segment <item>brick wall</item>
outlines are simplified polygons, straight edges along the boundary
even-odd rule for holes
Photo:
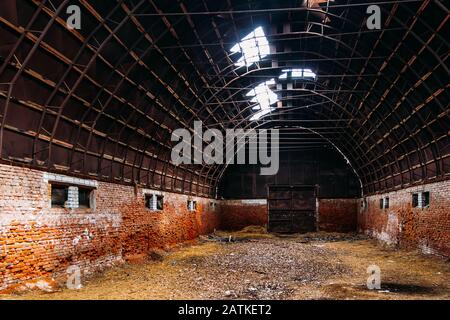
[[[356,231],[358,207],[360,201],[357,199],[319,199],[318,204],[318,228],[320,231],[335,232],[349,232]]]
[[[221,228],[227,230],[238,230],[251,225],[259,225],[263,226],[267,224],[268,220],[267,201],[264,199],[257,199],[253,200],[221,200]],[[319,199],[319,205],[318,212],[319,216],[318,220],[319,230],[331,232],[345,232],[356,231],[358,206],[360,200],[356,199]]]
[[[422,252],[439,254],[450,257],[450,180],[405,189],[393,192],[370,196],[366,198],[366,208],[362,209],[359,205],[358,222],[358,230],[381,240],[389,244],[412,248],[419,248]],[[421,191],[430,191],[430,205],[426,208],[412,208],[412,194]],[[389,197],[389,209],[380,209],[379,200],[385,197]]]
[[[145,190],[131,186],[88,180],[75,180],[76,183],[97,185],[97,189],[94,193],[95,201],[95,209],[81,209],[51,208],[49,181],[55,178],[50,174],[35,170],[5,165],[0,165],[0,291],[13,284],[42,279],[51,283],[51,278],[62,279],[70,265],[78,265],[84,273],[90,273],[127,260],[146,256],[152,249],[169,247],[175,244],[195,238],[200,234],[208,233],[219,227],[219,207],[214,208],[210,205],[211,199],[193,197],[197,202],[197,210],[193,212],[187,210],[186,202],[189,196],[171,193],[159,192],[164,195],[164,209],[160,211],[151,211],[146,208],[143,194]]]
[[[251,225],[258,225],[262,226],[267,225],[268,220],[267,203],[265,199],[250,199],[248,200],[222,200],[220,205],[222,214],[221,215],[221,228],[225,230],[238,230]]]
[[[228,200],[216,201],[204,198],[138,188],[131,186],[61,176],[30,169],[0,164],[0,290],[15,284],[31,282],[42,279],[51,284],[52,278],[64,280],[68,266],[77,265],[87,274],[121,262],[145,258],[153,249],[170,247],[178,243],[190,240],[217,229],[237,230],[249,225],[267,225],[267,200]],[[375,196],[367,197],[368,207],[362,210],[357,199],[319,199],[319,229],[327,231],[351,231],[355,224],[355,211],[359,211],[357,215],[358,229],[388,243],[421,248],[424,252],[437,253],[450,256],[450,220],[449,209],[450,180]],[[95,207],[90,209],[72,208],[51,208],[49,180],[85,186],[95,187],[94,198]],[[160,211],[150,211],[145,206],[145,192],[164,195],[164,209]],[[430,191],[430,207],[422,209],[411,207],[411,194],[417,191]],[[379,209],[379,199],[386,196],[390,197],[390,209]],[[188,211],[186,203],[188,199],[197,200],[197,211]]]

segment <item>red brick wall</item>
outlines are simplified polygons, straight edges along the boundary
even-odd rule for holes
[[[367,208],[363,210],[359,206],[358,221],[358,229],[363,232],[390,244],[413,248],[418,248],[425,253],[435,253],[450,257],[450,181],[443,181],[391,192],[367,197]],[[412,208],[412,192],[430,191],[430,204],[428,208]],[[384,197],[389,197],[390,204],[388,209],[380,209],[379,204],[379,200]]]
[[[356,231],[357,227],[357,218],[359,199],[319,199],[318,208],[318,228],[320,231],[335,232],[347,232]]]
[[[102,182],[98,182],[98,188],[95,192],[96,204],[95,209],[63,209],[51,208],[49,183],[44,179],[45,172],[0,164],[0,290],[12,284],[38,279],[45,279],[49,282],[52,277],[60,278],[70,265],[79,265],[83,272],[89,273],[137,256],[145,256],[151,249],[168,247],[180,242],[190,240],[201,234],[212,232],[220,224],[219,207],[211,208],[210,199],[193,197],[197,202],[197,211],[189,212],[185,204],[189,196],[171,193],[164,193],[164,210],[159,212],[150,211],[145,207],[142,189],[138,188],[135,195],[135,187]]]
[[[247,226],[254,225],[258,225],[262,226],[267,225],[268,219],[267,204],[265,199],[258,199],[256,200],[222,200],[220,205],[221,209],[221,229],[228,230],[239,230]]]
[[[210,206],[211,199],[195,197],[197,210],[190,213],[185,206],[189,196],[164,192],[164,210],[157,212],[150,211],[144,207],[143,189],[111,183],[99,182],[95,195],[96,209],[58,209],[50,207],[50,190],[44,172],[14,166],[0,165],[0,291],[11,285],[43,279],[51,283],[51,278],[62,279],[70,265],[77,265],[87,274],[121,262],[145,257],[152,249],[169,247],[181,242],[191,240],[202,234],[210,233],[216,228],[237,230],[249,225],[266,225],[268,214],[265,200],[219,200],[215,209]],[[425,251],[450,256],[450,221],[449,208],[450,180],[366,198],[369,204],[367,209],[358,213],[358,226],[359,230],[390,243],[418,247]],[[361,207],[356,199],[320,199],[319,204],[319,229],[329,231],[349,231],[354,225],[354,211]],[[411,208],[411,193],[415,191],[430,191],[430,207],[423,209]],[[383,196],[390,196],[390,208],[386,210],[379,209],[379,199]]]

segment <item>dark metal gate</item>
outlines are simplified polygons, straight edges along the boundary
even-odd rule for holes
[[[268,185],[268,231],[282,233],[298,233],[313,232],[317,230],[316,223],[316,204],[317,190],[316,186],[306,185]]]

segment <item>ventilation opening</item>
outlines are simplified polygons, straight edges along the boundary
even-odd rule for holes
[[[158,211],[163,210],[164,204],[164,196],[160,195],[152,194],[146,194],[145,197],[145,206],[149,209],[153,211]]]
[[[380,209],[385,209],[389,208],[389,197],[385,197],[380,199]]]
[[[79,208],[90,208],[94,207],[93,200],[94,190],[90,188],[85,188],[79,187],[78,190],[78,194]]]
[[[415,208],[425,208],[429,206],[430,202],[430,193],[428,192],[421,192],[417,193],[413,193],[412,196],[412,206]]]
[[[64,208],[66,203],[68,199],[68,186],[51,184],[51,207],[54,208]]]
[[[188,200],[187,203],[187,207],[188,211],[196,211],[197,209],[197,202],[193,200]]]

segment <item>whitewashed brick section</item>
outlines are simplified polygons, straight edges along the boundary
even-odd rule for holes
[[[144,195],[148,194],[152,194],[164,196],[166,193],[162,191],[158,190],[143,188],[142,190],[142,194]]]
[[[98,187],[98,182],[95,180],[83,179],[69,176],[45,172],[43,176],[44,181],[48,183],[49,181],[60,182],[70,184],[78,185],[96,188]]]
[[[155,194],[152,194],[151,197],[149,205],[149,208],[152,210],[157,210],[157,198]]]
[[[267,204],[267,200],[265,199],[244,199],[243,198],[242,203],[252,205],[263,205]]]
[[[79,198],[78,187],[74,186],[70,186],[68,189],[68,199],[65,206],[67,208],[72,208],[70,209],[78,208],[79,206]]]

